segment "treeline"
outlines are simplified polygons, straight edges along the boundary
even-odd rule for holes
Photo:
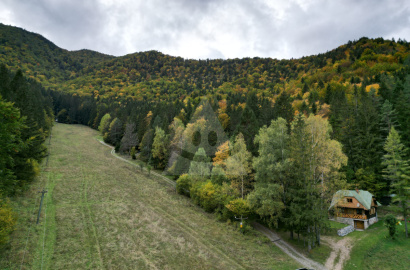
[[[121,107],[131,100],[147,101],[174,101],[178,99],[195,98],[210,94],[221,95],[243,90],[256,91],[274,101],[284,87],[296,101],[294,109],[300,109],[305,98],[302,92],[321,82],[325,84],[333,82],[346,83],[353,77],[356,83],[367,77],[372,77],[383,72],[393,72],[399,70],[409,53],[410,45],[406,40],[386,40],[382,38],[370,39],[365,37],[348,43],[328,52],[297,59],[281,60],[268,58],[218,59],[196,60],[170,56],[157,51],[140,52],[119,57],[110,56],[88,50],[74,51],[67,51],[56,46],[50,41],[41,36],[16,27],[7,26],[0,24],[0,62],[5,64],[12,70],[22,69],[28,77],[42,83],[44,87],[82,96],[94,96],[103,99],[111,99]]]
[[[130,101],[122,106],[115,102],[116,98],[101,99],[97,96],[85,97],[53,91],[49,94],[54,98],[58,121],[62,122],[86,124],[101,131],[105,141],[115,146],[116,150],[134,156],[154,167],[176,176],[179,191],[190,196],[208,211],[216,211],[224,219],[239,216],[257,214],[272,224],[279,224],[310,239],[310,243],[319,242],[320,232],[326,228],[327,208],[332,195],[338,189],[347,187],[368,190],[380,198],[394,192],[394,182],[385,176],[385,143],[391,129],[397,130],[405,147],[409,147],[410,66],[408,58],[400,70],[389,73],[383,72],[375,76],[359,79],[352,77],[347,84],[318,82],[309,86],[306,78],[300,93],[305,98],[299,110],[295,110],[294,100],[284,88],[274,103],[267,97],[254,91],[239,91],[222,95],[207,95],[206,102],[199,98],[187,98],[183,101]],[[228,169],[223,160],[232,160],[242,150],[247,161],[242,177],[231,177],[232,172],[238,172],[240,168]],[[273,146],[268,147],[262,137],[279,139],[276,128],[283,127],[282,160],[270,155],[276,152]],[[321,147],[314,162],[322,165],[313,166],[306,151],[313,149],[308,137],[316,139]],[[312,135],[313,123],[317,123],[315,130],[323,133]],[[402,160],[409,159],[409,152],[403,151]],[[245,200],[241,200],[242,179]],[[272,201],[264,200],[262,196],[271,196]],[[269,202],[269,205],[257,205],[262,202]],[[294,139],[299,135],[300,142]],[[198,172],[203,175],[198,178]]]
[[[0,244],[6,243],[8,238],[9,233],[13,230],[16,220],[16,216],[11,208],[8,198],[20,194],[34,179],[38,174],[40,170],[39,163],[47,154],[47,149],[44,143],[46,138],[49,134],[54,120],[52,100],[47,94],[44,88],[36,82],[25,78],[20,70],[13,74],[3,65],[0,66],[0,178]]]
[[[287,190],[284,182],[278,184],[284,191],[275,192],[283,197],[281,203],[274,200],[271,206],[278,210],[266,221],[285,224],[289,230],[309,236],[312,244],[314,239],[323,228],[324,212],[317,212],[317,220],[312,220],[292,208],[291,204],[299,205],[297,199],[306,195],[295,192],[305,181],[318,181],[312,175],[310,166],[296,162],[295,139],[298,130],[308,137],[310,133],[303,128],[295,129],[296,123],[306,127],[317,118],[326,131],[322,138],[334,147],[338,141],[345,156],[326,166],[333,169],[331,178],[342,186],[347,185],[371,191],[379,200],[395,191],[394,183],[386,174],[385,141],[394,126],[404,150],[410,148],[410,43],[404,40],[390,40],[361,38],[319,55],[287,60],[252,58],[221,60],[195,60],[169,56],[155,51],[136,53],[117,58],[89,51],[69,52],[59,48],[41,36],[16,28],[1,25],[0,61],[12,70],[23,69],[25,76],[46,86],[45,96],[52,97],[55,115],[59,122],[86,125],[100,130],[105,141],[114,145],[117,151],[130,154],[153,167],[166,171],[177,178],[184,175],[179,181],[180,191],[187,194],[210,211],[220,211],[221,216],[232,215],[243,201],[239,201],[237,206],[225,207],[232,201],[243,198],[237,193],[242,185],[242,178],[229,178],[226,166],[217,162],[234,155],[236,149],[246,147],[248,164],[243,174],[244,198],[252,198],[251,194],[265,194],[270,189],[258,189],[265,184],[258,183],[258,158],[263,158],[261,136],[284,121],[288,137],[282,141],[286,146],[292,168],[283,179],[294,179]],[[320,193],[321,183],[312,192],[312,203],[320,203],[322,211],[329,194]],[[214,200],[205,200],[215,187],[224,194],[215,208]],[[198,181],[191,177],[198,170],[211,173],[211,177]],[[286,166],[275,160],[275,165],[264,164],[269,172]],[[251,213],[262,215],[254,199]],[[298,219],[298,223],[292,225],[286,220],[287,216]],[[402,151],[401,160],[408,160],[410,152]],[[202,163],[212,164],[206,168],[200,167]],[[320,192],[319,201],[313,200]],[[304,145],[299,145],[303,154]],[[288,192],[292,198],[288,202]],[[203,186],[197,183],[208,183]]]
[[[325,82],[309,83],[309,77],[302,79],[303,85],[296,97],[289,94],[290,90],[283,88],[273,103],[271,98],[257,92],[242,89],[222,95],[210,93],[206,96],[213,115],[217,118],[225,135],[231,138],[242,132],[248,149],[254,157],[258,155],[258,146],[253,140],[261,127],[280,117],[285,118],[289,131],[294,117],[302,112],[307,118],[310,114],[319,115],[329,120],[332,127],[331,138],[342,143],[343,151],[348,156],[348,163],[341,168],[349,184],[353,184],[358,188],[368,190],[380,199],[389,193],[390,183],[383,178],[382,173],[383,144],[392,125],[399,132],[406,147],[410,147],[410,107],[409,103],[410,93],[410,58],[406,59],[402,68],[394,72],[382,72],[372,77],[357,78],[351,76],[349,83]],[[128,138],[131,133],[135,133],[133,145],[142,160],[149,161],[152,166],[161,169],[165,168],[169,158],[167,155],[159,160],[152,155],[153,144],[157,128],[161,129],[160,133],[167,137],[170,145],[177,128],[181,125],[184,129],[194,120],[195,112],[201,102],[200,97],[172,101],[130,100],[125,104],[119,104],[116,97],[102,99],[98,96],[82,97],[56,91],[49,91],[54,100],[55,112],[60,122],[85,124],[103,132],[105,140],[125,152],[131,150]],[[176,116],[179,120],[178,124],[174,121]],[[104,115],[104,125],[100,122]],[[303,96],[301,101],[297,96]]]

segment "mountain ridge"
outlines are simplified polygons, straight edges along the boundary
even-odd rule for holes
[[[296,99],[302,99],[306,90],[304,84],[309,89],[318,89],[319,95],[324,95],[322,85],[333,83],[358,83],[383,73],[390,73],[399,70],[410,53],[410,44],[402,40],[395,41],[385,40],[381,38],[371,39],[364,37],[356,41],[351,41],[325,53],[290,60],[258,57],[248,58],[195,60],[172,56],[154,50],[143,52],[137,52],[121,56],[112,56],[86,49],[71,51],[60,48],[39,34],[33,33],[17,27],[0,24],[0,63],[4,64],[12,71],[22,69],[26,77],[32,78],[48,88],[82,96],[115,96],[123,99],[172,100],[218,94],[225,95],[230,92],[237,91],[244,93],[255,90],[260,95],[271,97],[273,102],[277,95],[285,89]]]

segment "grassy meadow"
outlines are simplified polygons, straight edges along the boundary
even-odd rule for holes
[[[189,199],[179,195],[164,182],[112,156],[109,148],[101,144],[95,139],[97,132],[85,126],[57,124],[53,127],[48,166],[43,162],[41,174],[26,193],[12,201],[19,216],[17,229],[12,235],[10,244],[0,251],[0,269],[294,269],[301,267],[266,238],[256,232],[248,235],[243,235],[227,224],[216,221],[215,217],[192,204]],[[43,204],[40,223],[36,225],[37,212],[43,187],[47,190]]]
[[[404,223],[402,226],[396,225],[397,238],[394,240],[389,237],[387,228],[383,225],[383,217],[379,222],[374,224],[364,231],[354,231],[348,235],[354,239],[355,243],[350,255],[350,260],[345,264],[344,269],[348,270],[359,269],[373,270],[398,269],[408,269],[410,264],[410,239],[406,239],[404,231]]]

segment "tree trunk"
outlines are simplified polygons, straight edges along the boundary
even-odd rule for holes
[[[308,252],[310,252],[312,248],[311,243],[310,227],[309,225],[307,230],[308,234]]]
[[[319,247],[320,245],[320,226],[318,226],[317,231],[317,243]]]
[[[290,237],[292,241],[294,239],[293,230],[290,231]]]

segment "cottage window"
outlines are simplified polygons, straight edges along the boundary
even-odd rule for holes
[[[357,209],[357,213],[358,215],[362,215],[362,209]]]
[[[348,198],[347,201],[348,203],[352,203],[352,199],[350,198]]]

